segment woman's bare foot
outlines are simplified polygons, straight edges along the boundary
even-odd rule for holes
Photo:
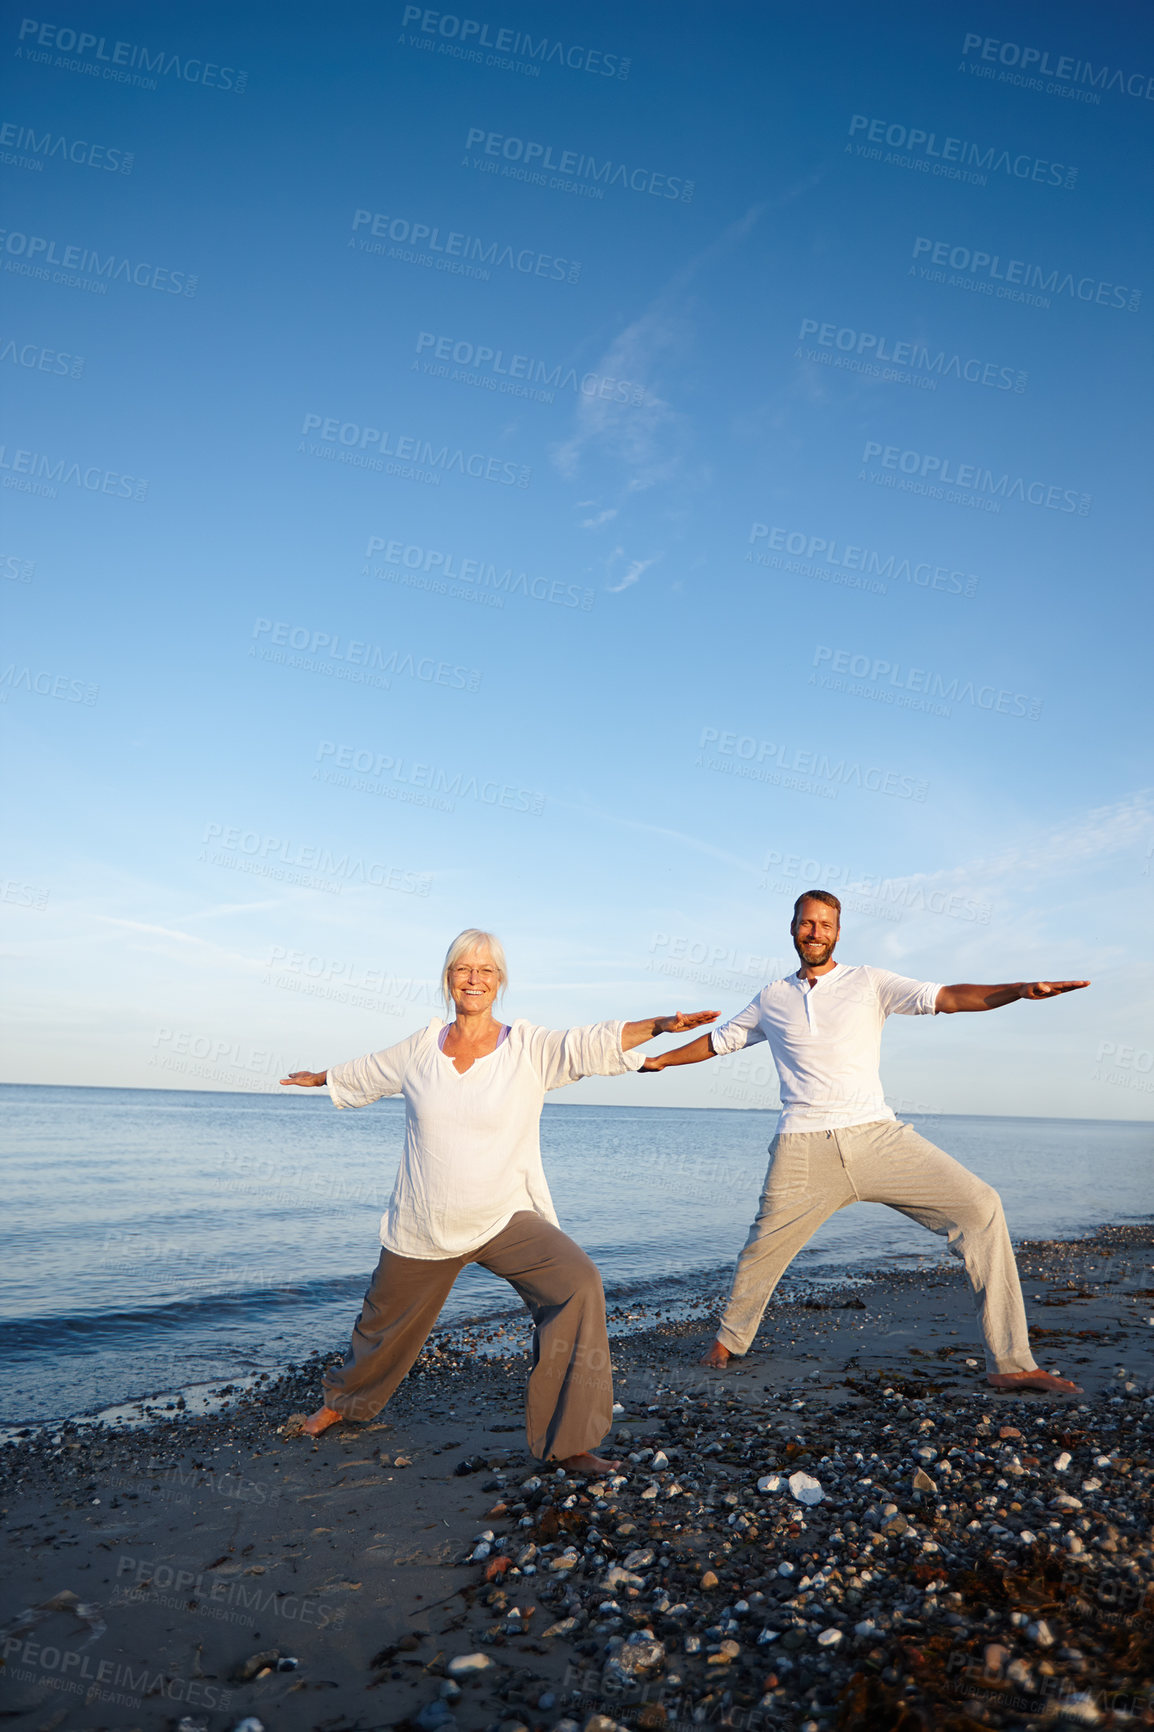
[[[717,1369],[725,1369],[732,1355],[730,1351],[717,1339],[706,1355],[699,1361],[702,1365]]]
[[[1013,1373],[987,1373],[987,1382],[998,1391],[1024,1388],[1060,1393],[1083,1393],[1082,1387],[1072,1381],[1039,1369]]]
[[[621,1466],[620,1460],[601,1457],[591,1452],[583,1452],[557,1461],[555,1465],[570,1473],[597,1476],[612,1472],[617,1472]]]
[[[331,1426],[341,1420],[343,1416],[337,1411],[332,1409],[326,1405],[322,1405],[318,1410],[306,1419],[301,1429],[306,1435],[317,1437]]]

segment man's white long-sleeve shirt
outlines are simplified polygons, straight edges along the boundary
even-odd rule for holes
[[[839,1129],[896,1116],[886,1103],[879,1073],[881,1032],[888,1015],[935,1015],[939,984],[916,981],[875,967],[838,965],[810,983],[794,974],[770,983],[736,1016],[710,1033],[714,1053],[721,1055],[767,1040],[779,1075],[782,1109],[777,1133]]]
[[[403,1094],[407,1108],[404,1147],[392,1196],[381,1222],[381,1245],[401,1256],[427,1260],[467,1256],[501,1231],[517,1211],[532,1210],[558,1226],[542,1163],[538,1129],[545,1093],[591,1075],[616,1075],[638,1070],[644,1060],[641,1051],[622,1052],[623,1020],[554,1032],[517,1019],[500,1045],[461,1074],[437,1043],[444,1022],[434,1018],[425,1028],[392,1047],[329,1069],[328,1090],[338,1108],[361,1107],[388,1095]]]

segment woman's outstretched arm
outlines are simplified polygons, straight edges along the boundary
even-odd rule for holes
[[[623,1051],[627,1051],[660,1035],[679,1033],[715,1021],[719,1013],[702,1011],[695,1013],[679,1013],[624,1023],[621,1035],[621,1046]]]
[[[393,1046],[332,1067],[325,1071],[297,1071],[280,1080],[282,1085],[312,1088],[328,1085],[333,1104],[339,1108],[366,1106],[383,1097],[400,1093],[406,1070],[415,1050],[428,1035],[428,1029],[422,1029]]]
[[[526,1049],[547,1091],[564,1086],[590,1075],[614,1076],[637,1071],[641,1063],[641,1054],[631,1055],[630,1050],[662,1033],[674,1033],[714,1019],[716,1012],[699,1012],[653,1017],[631,1022],[611,1021],[563,1030],[527,1029]]]

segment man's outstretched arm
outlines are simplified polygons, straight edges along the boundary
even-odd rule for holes
[[[1089,986],[1088,980],[1021,982],[991,985],[961,983],[941,987],[935,1000],[937,1013],[944,1014],[991,1010],[1016,1001],[1046,999]]]
[[[712,1047],[710,1034],[706,1034],[691,1042],[664,1054],[647,1057],[641,1069],[645,1072],[659,1071],[672,1066],[696,1063],[717,1056]]]

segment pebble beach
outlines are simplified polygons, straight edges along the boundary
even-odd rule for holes
[[[1017,1249],[1038,1362],[1083,1384],[1082,1395],[997,1394],[985,1384],[965,1279],[954,1267],[895,1272],[774,1302],[750,1355],[720,1374],[699,1367],[719,1295],[611,1307],[617,1413],[607,1449],[621,1467],[598,1481],[568,1476],[527,1456],[521,1422],[525,1329],[502,1322],[437,1333],[386,1412],[367,1425],[338,1425],[314,1443],[298,1430],[334,1349],[196,1414],[173,1398],[126,1422],[28,1427],[0,1452],[5,1539],[3,1711],[17,1728],[179,1728],[181,1732],[361,1732],[394,1725],[426,1732],[605,1732],[713,1725],[877,1732],[1154,1725],[1154,1227],[1124,1224],[1075,1240],[1027,1241]]]

